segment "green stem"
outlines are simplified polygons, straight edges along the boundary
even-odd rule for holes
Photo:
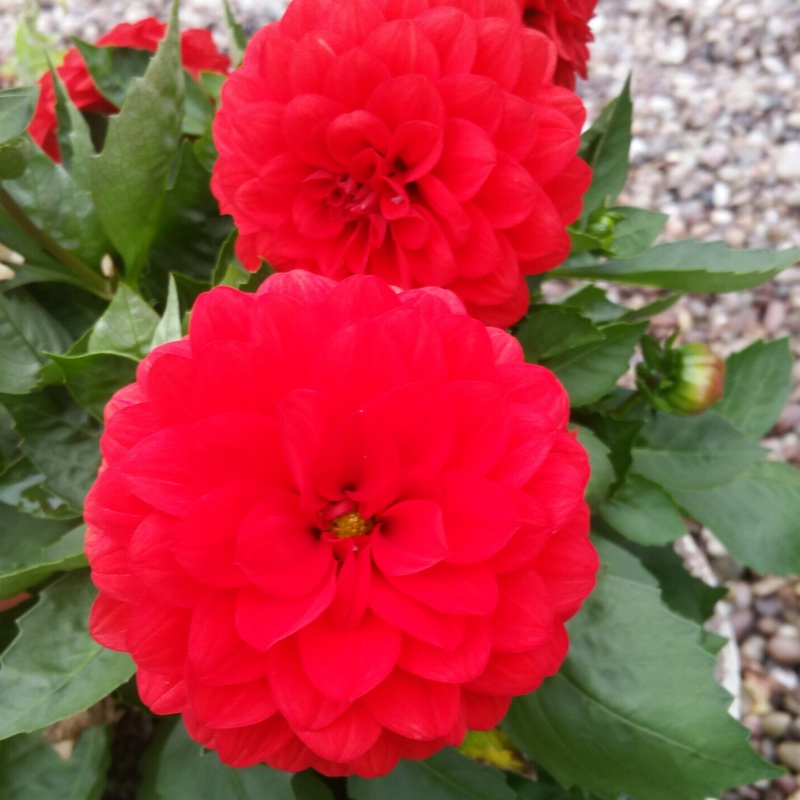
[[[23,232],[36,242],[44,250],[66,267],[80,283],[83,287],[104,299],[110,299],[113,295],[109,282],[93,270],[86,264],[64,248],[36,225],[18,205],[8,192],[0,185],[0,205]]]
[[[642,398],[639,391],[634,391],[618,406],[613,409],[614,416],[623,416],[625,415],[639,404]]]

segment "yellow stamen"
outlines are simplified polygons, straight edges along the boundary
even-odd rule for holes
[[[356,512],[350,512],[341,515],[330,521],[330,531],[340,538],[349,538],[369,534],[374,529],[374,524],[372,520],[365,520]]]

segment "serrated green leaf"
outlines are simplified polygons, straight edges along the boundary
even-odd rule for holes
[[[12,415],[17,430],[22,438],[20,449],[46,478],[45,487],[63,499],[78,512],[82,509],[86,493],[96,477],[99,460],[99,425],[74,403],[63,387],[51,387],[28,396],[0,395],[0,401]]]
[[[748,744],[748,731],[726,713],[731,698],[714,680],[715,659],[700,644],[698,626],[672,613],[663,605],[656,588],[620,574],[615,560],[621,549],[608,543],[598,585],[569,626],[571,650],[560,672],[530,695],[515,700],[503,726],[526,755],[540,763],[564,786],[579,785],[607,800],[616,800],[621,793],[633,800],[699,800],[720,795],[725,789],[782,774],[776,767],[762,760]]]
[[[668,219],[668,215],[639,208],[624,206],[615,206],[608,211],[624,214],[624,218],[615,224],[612,247],[614,258],[625,259],[640,255],[651,247],[662,230]]]
[[[581,314],[580,310],[570,308],[559,305],[536,305],[531,308],[529,314],[517,328],[514,334],[522,345],[527,361],[537,363],[544,359],[591,342],[603,341],[604,335],[592,321]]]
[[[670,543],[683,536],[686,532],[680,513],[668,494],[656,484],[638,475],[629,473],[624,483],[613,495],[600,506],[599,514],[611,527],[630,540],[645,545],[661,545]]]
[[[582,218],[586,218],[605,201],[614,201],[624,185],[628,175],[631,137],[632,107],[630,93],[630,78],[628,78],[619,96],[605,107],[596,121],[582,136],[581,148],[579,154],[592,168],[592,183],[583,198],[583,210]]]
[[[47,479],[27,457],[19,455],[16,461],[8,466],[0,475],[0,502],[10,506],[28,516],[43,519],[73,519],[80,516],[80,512],[73,509],[62,498],[55,496],[45,485]]]
[[[73,37],[73,43],[81,54],[93,81],[100,93],[117,108],[122,107],[134,80],[145,75],[153,55],[149,50],[115,46],[96,46]]]
[[[777,421],[790,393],[792,366],[793,362],[789,347],[789,340],[785,338],[769,342],[757,341],[738,353],[733,354],[726,360],[726,373],[723,398],[714,408],[715,412],[723,416],[745,434],[757,440],[767,433]]]
[[[183,113],[183,71],[181,67],[177,15],[175,4],[168,32],[150,63],[144,77],[134,79],[119,115],[111,117],[103,152],[91,161],[91,179],[94,198],[105,229],[124,260],[126,271],[125,280],[132,286],[136,285],[149,248],[158,227],[168,177],[178,151]]]
[[[106,787],[106,772],[110,763],[110,728],[93,728],[83,732],[69,758],[65,760],[43,738],[41,732],[17,736],[0,743],[0,796],[6,800],[100,800]]]
[[[150,345],[151,349],[166,343],[178,340],[182,337],[182,330],[179,295],[174,275],[170,275],[167,304],[164,312],[154,332]]]
[[[50,356],[62,372],[66,386],[77,403],[98,420],[103,420],[103,411],[112,394],[122,387],[134,381],[138,360],[134,357],[104,352],[95,352],[74,356]]]
[[[758,461],[764,451],[745,437],[725,419],[711,411],[689,418],[660,413],[642,428],[639,442],[633,452],[633,470],[670,493],[682,490],[704,490],[726,485]]]
[[[75,521],[48,520],[29,516],[4,503],[0,503],[0,598],[10,597],[59,569],[57,564],[66,561],[65,569],[71,569],[83,565],[83,526],[75,527]],[[32,571],[38,574],[31,576]]]
[[[565,351],[552,358],[544,360],[544,365],[553,371],[565,386],[569,394],[572,406],[583,406],[595,401],[614,388],[618,379],[627,371],[636,346],[646,327],[646,323],[631,324],[627,323],[615,323],[601,329],[603,336],[601,341],[593,342]]]
[[[631,451],[636,438],[643,424],[643,420],[636,420],[618,419],[598,414],[585,418],[586,423],[598,437],[602,441],[606,444],[610,451],[609,457],[614,469],[618,483],[624,480],[630,467],[632,459]]]
[[[514,794],[505,781],[503,771],[475,763],[452,749],[448,748],[423,761],[401,761],[395,769],[384,777],[368,780],[357,777],[348,778],[348,786],[353,800],[407,800],[411,798],[423,798],[427,800],[514,800]]]
[[[77,570],[62,577],[43,590],[38,603],[16,621],[21,632],[0,659],[0,707],[4,708],[0,720],[0,739],[34,731],[88,708],[129,678],[136,668],[128,655],[107,650],[94,642],[88,635],[89,609],[97,593],[89,578],[88,570]]]
[[[604,499],[615,478],[614,470],[609,458],[610,450],[590,429],[577,424],[578,440],[588,453],[591,467],[591,476],[585,492],[585,497],[590,506],[595,507]]]
[[[181,720],[171,720],[162,723],[155,740],[148,750],[141,766],[142,784],[136,800],[253,800],[258,797],[273,800],[295,800],[291,782],[293,776],[289,773],[271,769],[265,765],[243,768],[231,768],[221,763],[215,752],[205,752],[202,746],[191,740]]]
[[[549,277],[606,280],[635,285],[645,285],[690,292],[729,292],[754,287],[771,279],[779,272],[800,260],[800,249],[796,248],[781,251],[728,249],[722,242],[699,242],[688,240],[678,242],[661,244],[636,257],[586,265],[562,265],[549,273]]]
[[[2,346],[0,353],[0,393],[15,394],[26,394],[37,384],[40,368],[50,360],[42,351],[63,352],[71,343],[71,338],[61,325],[22,288],[11,292],[0,294],[0,339]]]
[[[790,465],[776,462],[758,461],[727,485],[700,491],[687,487],[670,489],[673,498],[691,516],[712,530],[736,560],[762,573],[768,572],[783,575],[800,572],[800,470]]]
[[[118,286],[114,298],[106,311],[97,323],[89,338],[88,345],[89,352],[97,352],[114,353],[132,357],[138,360],[142,359],[146,354],[160,319],[157,313],[130,287],[123,284]]]
[[[36,87],[15,87],[0,91],[0,145],[7,143],[24,133],[33,117],[37,103],[40,89]]]

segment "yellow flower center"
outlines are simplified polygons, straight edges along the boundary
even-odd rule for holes
[[[374,527],[374,522],[363,518],[356,512],[350,512],[341,515],[330,521],[330,531],[340,538],[349,538],[363,535],[371,533]]]

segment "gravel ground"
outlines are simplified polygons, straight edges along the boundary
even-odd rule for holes
[[[634,117],[633,170],[621,201],[671,214],[663,239],[723,239],[732,247],[787,247],[800,244],[800,4],[797,0],[599,0],[589,81],[579,85],[591,119],[619,90],[629,72],[633,74]],[[786,765],[789,776],[727,793],[723,800],[800,800],[800,582],[744,572],[705,531],[698,535],[720,579],[728,586],[743,675],[742,717],[753,733],[753,743],[767,757]],[[722,356],[740,349],[755,338],[790,336],[795,362],[794,386],[788,407],[764,443],[780,458],[800,463],[800,268],[790,268],[768,286],[731,295],[690,296],[655,321],[664,332],[679,325],[686,340],[707,340]],[[153,14],[166,17],[167,0],[65,0],[65,4],[42,0],[41,29],[49,34],[94,39],[114,23]],[[222,43],[220,2],[216,0],[182,0],[182,26],[213,26]],[[230,0],[249,33],[281,13],[282,0]],[[0,60],[12,50],[15,15],[21,13],[24,0],[0,0]],[[628,302],[645,302],[646,293],[626,292]]]

